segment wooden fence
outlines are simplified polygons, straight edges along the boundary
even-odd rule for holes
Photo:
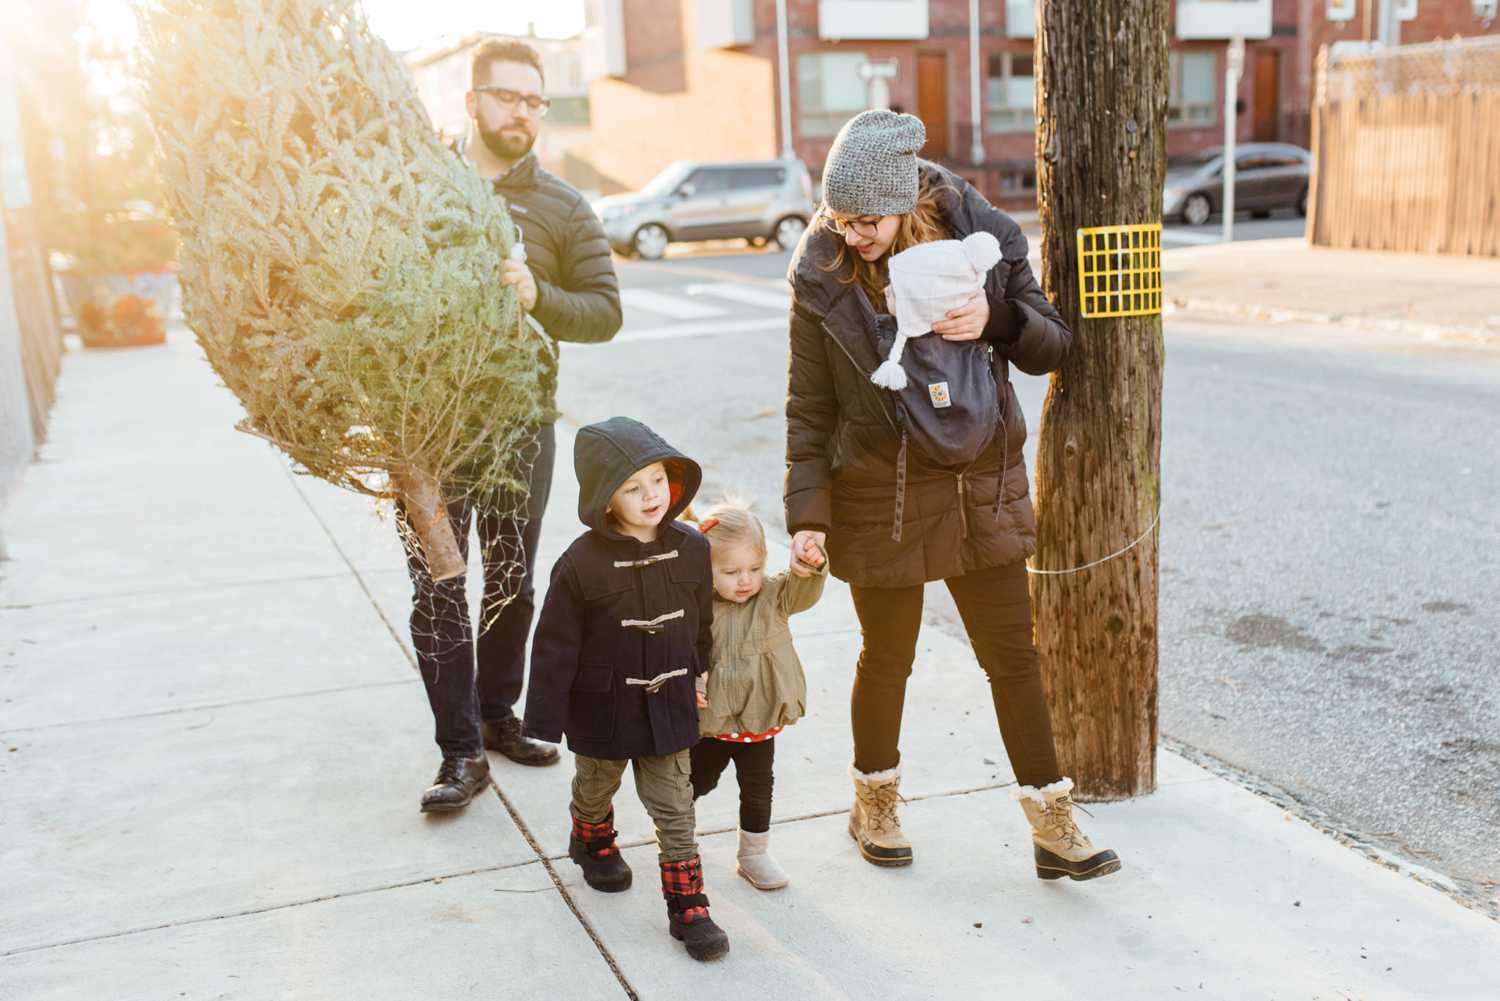
[[[1314,173],[1309,196],[1309,235],[1314,244],[1335,247],[1500,257],[1500,71],[1500,39],[1490,38],[1437,43],[1335,60],[1321,53],[1313,116]]]

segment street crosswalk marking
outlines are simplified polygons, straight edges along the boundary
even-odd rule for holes
[[[788,319],[782,316],[749,320],[707,323],[686,323],[648,327],[632,327],[628,325],[607,344],[616,344],[687,338],[727,334],[773,333],[779,331],[784,336],[788,328]],[[559,347],[566,352],[580,347],[593,348],[595,345],[582,345],[561,341]]]
[[[692,300],[682,296],[666,294],[647,289],[625,289],[621,293],[628,323],[630,310],[641,310],[677,320],[695,320],[706,319],[725,315],[727,309]]]
[[[695,284],[687,285],[684,291],[690,296],[697,297],[705,296],[723,299],[741,304],[773,309],[783,311],[789,307],[789,290],[779,289],[739,282]]]

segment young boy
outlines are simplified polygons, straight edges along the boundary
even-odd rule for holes
[[[701,468],[638,421],[619,417],[580,429],[575,446],[575,468],[580,486],[579,517],[588,528],[556,562],[533,642],[524,731],[532,738],[555,743],[566,733],[576,768],[572,789],[570,854],[591,887],[608,893],[628,889],[632,874],[615,845],[612,802],[627,764],[632,764],[638,794],[654,821],[670,932],[696,960],[714,959],[728,951],[728,936],[710,919],[697,844],[689,749],[698,741],[696,678],[710,666],[713,585],[709,544],[700,534],[674,521],[690,502],[701,482]]]

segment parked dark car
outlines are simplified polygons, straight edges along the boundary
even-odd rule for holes
[[[1297,146],[1279,143],[1250,143],[1236,146],[1235,209],[1263,217],[1280,208],[1292,209],[1305,216],[1311,165],[1311,152]],[[1222,147],[1214,147],[1169,165],[1163,195],[1163,220],[1180,220],[1191,225],[1202,225],[1222,209],[1224,192],[1222,178],[1224,159]]]

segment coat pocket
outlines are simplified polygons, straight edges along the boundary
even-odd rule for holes
[[[570,736],[587,740],[607,740],[613,736],[617,701],[615,694],[615,679],[612,667],[605,665],[582,665],[570,692],[568,716],[566,731]]]

